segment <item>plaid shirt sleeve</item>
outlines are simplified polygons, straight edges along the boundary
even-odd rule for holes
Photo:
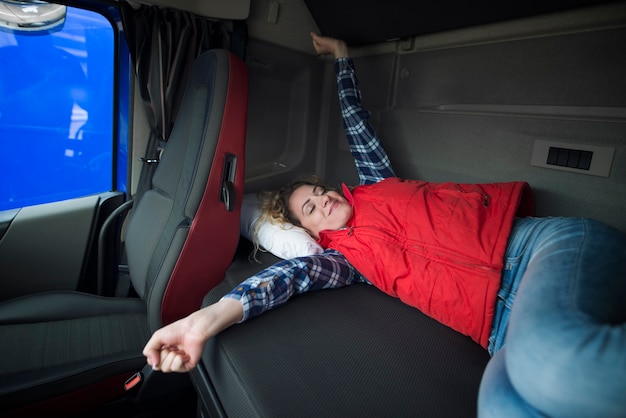
[[[359,272],[350,265],[342,254],[329,248],[323,253],[315,255],[280,261],[244,281],[224,297],[239,300],[243,306],[244,314],[241,322],[283,304],[293,295],[319,289],[336,288],[359,282],[367,282]]]
[[[358,84],[353,61],[349,58],[340,58],[335,61],[335,69],[337,78],[338,92],[345,132],[351,152],[355,160],[355,164],[358,171],[360,184],[372,184],[389,177],[395,177],[390,161],[376,133],[369,122],[370,113],[361,107],[361,94]]]

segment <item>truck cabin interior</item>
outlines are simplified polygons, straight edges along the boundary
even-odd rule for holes
[[[169,374],[152,371],[141,351],[154,331],[220,299],[242,281],[274,263],[300,255],[297,245],[311,250],[310,236],[274,229],[260,251],[255,252],[250,233],[258,191],[275,190],[295,179],[316,174],[331,186],[360,184],[344,130],[332,56],[315,54],[310,32],[345,40],[357,72],[363,104],[398,177],[442,183],[480,184],[524,181],[533,189],[536,216],[592,218],[626,234],[626,1],[551,0],[508,3],[487,1],[341,0],[70,0],[58,2],[0,0],[0,276],[0,337],[7,347],[0,359],[0,414],[4,416],[185,416],[204,417],[299,416],[476,416],[481,380],[491,357],[482,345],[365,283],[298,295],[283,306],[224,331],[208,341],[197,366],[188,374]]]

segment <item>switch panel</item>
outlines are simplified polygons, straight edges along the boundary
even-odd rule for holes
[[[549,165],[555,165],[563,167],[575,168],[583,170],[590,170],[591,160],[593,156],[593,151],[589,151],[565,148],[555,147],[550,146],[549,149],[548,155],[546,163]]]
[[[609,176],[615,149],[615,148],[594,146],[583,144],[570,144],[553,141],[535,140],[530,165],[584,174],[607,177]]]

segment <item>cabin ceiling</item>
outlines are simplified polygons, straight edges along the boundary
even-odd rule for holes
[[[443,34],[457,29],[484,28],[494,23],[515,21],[523,22],[524,18],[543,17],[535,27],[516,26],[518,33],[532,34],[537,32],[548,33],[557,32],[580,24],[581,18],[594,17],[605,24],[623,24],[623,18],[626,7],[626,0],[530,0],[511,2],[486,0],[247,0],[108,0],[150,4],[186,10],[205,17],[232,20],[246,20],[248,27],[248,36],[254,39],[313,54],[308,33],[312,31],[343,39],[352,47],[382,46],[387,41],[415,37],[432,40],[437,39],[446,43],[446,39],[427,36],[434,34]],[[489,35],[493,29],[502,31],[503,25],[497,25],[477,36]],[[561,20],[554,20],[549,16],[562,16]],[[613,16],[615,12],[614,4],[617,8],[619,16]],[[561,12],[573,12],[568,15]]]
[[[570,10],[614,2],[605,0],[534,0],[510,2],[487,0],[386,0],[382,2],[378,0],[304,0],[319,28],[322,34],[343,39],[349,44],[354,46],[365,45],[397,39],[434,33],[555,12]]]

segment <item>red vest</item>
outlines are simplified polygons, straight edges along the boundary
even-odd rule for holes
[[[477,185],[446,183],[438,183],[390,178],[378,183],[356,187],[352,193],[344,186],[344,193],[353,206],[353,215],[345,229],[321,232],[320,244],[325,248],[332,248],[342,253],[354,267],[379,289],[422,311],[433,318],[470,337],[487,348],[507,243],[515,216],[528,216],[534,214],[532,194],[528,183],[516,182]]]

